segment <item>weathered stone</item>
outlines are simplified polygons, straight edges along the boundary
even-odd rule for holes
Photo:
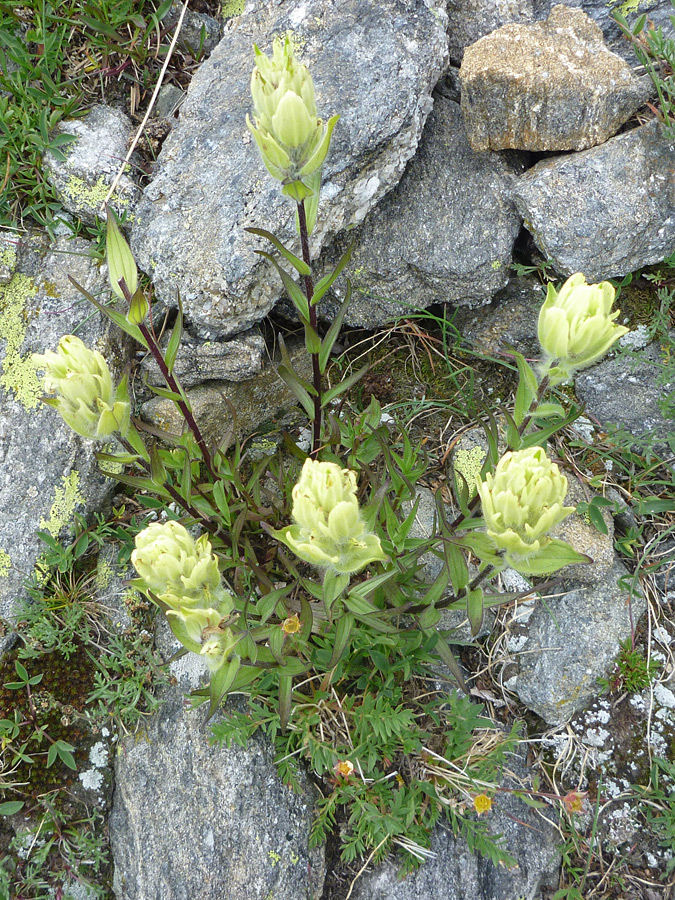
[[[479,353],[494,356],[509,356],[514,349],[529,359],[537,359],[541,354],[537,333],[538,314],[545,297],[545,290],[537,278],[512,276],[504,289],[495,295],[490,304],[479,308],[459,308],[452,318],[452,324],[466,341]]]
[[[209,445],[218,445],[230,433],[239,440],[253,432],[261,425],[272,425],[276,428],[285,422],[289,409],[297,404],[297,400],[277,373],[277,365],[268,362],[257,377],[238,383],[214,381],[199,385],[187,392],[197,424],[202,431]],[[167,432],[179,434],[184,430],[184,420],[172,401],[158,397],[144,403],[141,411],[144,418]],[[311,379],[311,361],[304,349],[291,355],[294,367],[302,377]],[[233,410],[236,416],[233,420]]]
[[[541,162],[517,179],[513,199],[540,251],[550,260],[558,271],[567,275],[582,272],[590,283],[621,276],[647,265],[658,263],[675,250],[675,143],[666,139],[658,122],[654,122],[613,138],[600,147]]]
[[[185,389],[209,380],[244,381],[260,373],[265,346],[264,340],[258,329],[252,329],[228,341],[201,341],[184,332],[175,362],[173,372]],[[149,384],[165,387],[165,383],[156,362],[152,356],[146,354],[141,365],[148,373]],[[169,338],[168,333],[163,342],[163,350],[167,346]]]
[[[474,150],[514,148],[532,150],[579,150],[594,146],[608,139],[642,105],[649,93],[648,87],[636,77],[625,61],[607,49],[600,28],[580,10],[556,5],[545,23],[506,25],[467,48],[460,71],[462,90],[461,105],[465,120],[468,140]]]
[[[589,414],[605,426],[614,425],[624,429],[642,445],[651,444],[652,449],[671,457],[675,450],[675,417],[664,415],[661,407],[675,387],[672,383],[662,383],[659,378],[665,362],[659,344],[655,342],[632,356],[623,355],[604,360],[592,368],[577,375],[575,381],[575,391]]]
[[[118,900],[245,900],[276,897],[286,900],[313,900],[321,896],[324,873],[323,849],[309,851],[308,842],[315,796],[309,781],[301,775],[303,793],[299,795],[284,787],[276,774],[271,747],[264,739],[251,739],[246,748],[209,746],[205,709],[187,710],[180,687],[164,694],[164,703],[141,736],[128,739],[116,761],[116,786],[109,826],[115,869],[113,886]]]
[[[526,626],[527,639],[519,648],[518,660],[521,667],[513,685],[521,701],[550,725],[561,725],[569,721],[574,714],[585,707],[598,692],[597,679],[606,675],[620,648],[620,642],[629,637],[646,607],[646,600],[635,592],[630,599],[626,589],[617,583],[629,573],[617,560],[601,581],[593,585],[581,586],[577,580],[565,580],[556,589],[556,596],[546,597],[546,603],[537,605]]]
[[[477,154],[468,146],[458,104],[437,93],[420,145],[398,186],[369,215],[355,236],[351,231],[338,246],[342,252],[350,241],[356,241],[348,272],[354,293],[344,321],[355,326],[371,328],[437,302],[452,302],[461,305],[479,305],[488,301],[508,280],[513,244],[520,227],[520,219],[509,197],[517,168],[497,154]],[[338,254],[331,254],[331,264],[337,263]]]
[[[56,133],[74,135],[76,140],[60,149],[65,158],[61,160],[48,150],[43,159],[45,174],[66,209],[86,223],[93,224],[97,216],[105,217],[103,203],[110,187],[126,155],[133,131],[131,121],[119,110],[103,105],[97,105],[84,118],[66,120],[57,126]],[[118,215],[132,215],[141,192],[127,170],[122,176],[109,202]]]
[[[444,4],[429,0],[352,0],[333,6],[319,0],[268,3],[258,0],[249,4],[243,15],[226,23],[226,35],[193,79],[178,122],[163,146],[156,177],[147,188],[133,228],[132,245],[140,266],[151,274],[160,300],[175,307],[179,289],[187,317],[203,337],[230,335],[246,329],[264,317],[282,293],[276,269],[254,252],[267,244],[243,231],[248,225],[267,228],[300,252],[294,224],[295,206],[279,192],[279,184],[268,176],[244,121],[251,108],[249,85],[253,64],[252,43],[269,52],[271,35],[292,31],[299,41],[302,60],[310,67],[317,93],[317,107],[322,117],[341,112],[326,162],[319,220],[310,242],[314,259],[328,236],[361,221],[377,201],[396,184],[408,160],[415,152],[423,126],[432,105],[431,92],[447,62]]]
[[[504,25],[511,23],[529,23],[537,18],[533,0],[449,0],[448,7],[449,26],[448,28],[450,61],[458,66],[462,61],[465,48]]]
[[[8,284],[12,279],[16,268],[18,256],[18,249],[21,240],[20,236],[17,232],[3,231],[0,235],[0,286]]]
[[[200,58],[211,53],[221,38],[222,27],[218,21],[210,15],[188,8],[184,16],[178,39],[178,44],[187,49],[195,56],[201,53]],[[174,0],[162,22],[162,26],[173,31],[178,21],[184,5],[178,0]]]
[[[125,362],[126,351],[119,330],[100,317],[66,278],[71,273],[89,292],[105,297],[106,287],[97,264],[88,256],[88,242],[60,240],[50,248],[45,240],[24,238],[20,247],[18,265],[11,283],[0,287],[0,492],[0,616],[12,619],[26,578],[30,578],[45,547],[36,534],[37,530],[47,531],[57,539],[69,531],[74,511],[86,516],[104,507],[116,484],[100,474],[93,452],[102,446],[76,436],[53,409],[39,403],[43,392],[30,354],[55,349],[61,336],[75,331],[88,346],[101,351],[117,372]]]
[[[357,881],[353,895],[354,900],[463,900],[513,900],[517,897],[527,900],[538,900],[543,894],[543,887],[556,883],[559,859],[557,831],[549,818],[538,814],[514,795],[513,790],[521,790],[530,779],[522,757],[515,755],[509,758],[509,767],[516,777],[505,780],[490,813],[489,826],[493,835],[504,835],[504,846],[519,864],[514,868],[496,867],[486,859],[470,852],[464,840],[453,838],[451,828],[437,827],[432,837],[431,850],[437,855],[403,880],[397,877],[397,866],[390,861],[365,874]]]

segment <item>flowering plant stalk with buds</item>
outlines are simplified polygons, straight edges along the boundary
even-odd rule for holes
[[[270,58],[256,47],[252,81],[253,117],[247,120],[267,170],[295,204],[302,259],[263,229],[248,229],[267,240],[298,273],[302,289],[268,251],[258,251],[276,266],[302,323],[313,372],[311,384],[294,372],[286,354],[278,370],[312,423],[312,447],[299,472],[293,457],[252,463],[238,443],[231,451],[208,445],[174,369],[184,325],[181,304],[165,351],[160,347],[149,301],[128,245],[112,213],[107,214],[107,259],[112,290],[127,312],[103,305],[80,287],[85,296],[156,360],[167,387],[149,389],[173,402],[187,423],[183,435],[161,435],[132,415],[126,375],[116,386],[104,358],[71,335],[62,339],[57,350],[36,357],[36,365],[45,370],[46,401],[83,438],[117,440],[96,455],[104,468],[122,463],[119,479],[151,510],[168,509],[136,536],[132,562],[139,577],[132,583],[162,610],[184,651],[200,655],[209,674],[209,687],[195,693],[215,713],[227,692],[245,692],[264,706],[268,732],[286,734],[285,759],[322,743],[301,737],[315,725],[288,729],[292,718],[340,691],[366,690],[376,669],[387,682],[373,709],[414,674],[414,659],[424,665],[439,657],[464,684],[447,635],[438,628],[443,609],[465,609],[475,634],[481,626],[485,607],[512,601],[514,595],[492,591],[490,581],[508,565],[527,576],[546,576],[587,558],[550,533],[574,510],[566,504],[567,480],[545,450],[547,440],[578,415],[544,398],[551,387],[603,356],[626,329],[617,325],[610,284],[587,285],[582,274],[572,275],[558,292],[550,286],[538,320],[543,359],[537,370],[515,353],[519,376],[513,413],[504,410],[502,427],[492,417],[485,425],[489,448],[475,484],[455,476],[456,517],[450,522],[439,495],[437,532],[429,540],[411,537],[419,502],[416,485],[427,469],[426,458],[404,431],[397,441],[383,422],[381,407],[375,398],[359,415],[324,417],[327,405],[354,385],[361,371],[325,392],[322,381],[349,302],[349,293],[331,325],[321,337],[316,306],[349,262],[349,251],[330,274],[314,282],[308,240],[318,214],[322,168],[338,116],[323,124],[317,115],[312,79],[288,38],[275,40]],[[377,769],[381,757],[420,750],[415,716],[397,707],[379,718],[399,720],[395,748],[353,759],[354,747],[322,749],[318,767],[345,788],[357,765],[367,773],[364,790],[389,781]],[[441,571],[430,584],[422,580],[420,558],[429,551],[442,558]],[[478,573],[470,575],[469,554],[478,559]],[[485,796],[476,784],[464,799]],[[425,817],[420,813],[418,840],[423,840]],[[386,801],[364,799],[378,809]],[[500,458],[500,439],[508,448]]]

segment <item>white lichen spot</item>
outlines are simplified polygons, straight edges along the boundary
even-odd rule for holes
[[[79,779],[84,788],[91,791],[98,792],[101,790],[104,781],[103,776],[97,768],[92,768],[79,773]]]
[[[77,507],[85,505],[85,499],[80,490],[79,473],[73,469],[67,476],[62,476],[62,487],[56,486],[54,490],[54,500],[50,509],[49,519],[41,518],[39,527],[56,538],[63,527],[71,523],[73,514]]]
[[[654,687],[654,696],[656,701],[663,707],[670,709],[675,709],[675,694],[663,684],[656,684]]]
[[[102,742],[99,741],[92,746],[89,753],[89,760],[95,767],[100,768],[107,767],[109,755],[107,746]]]
[[[13,394],[18,402],[27,410],[36,409],[39,404],[39,398],[43,392],[31,354],[21,355],[21,349],[25,340],[27,321],[27,302],[39,291],[33,279],[21,273],[16,273],[8,285],[0,286],[0,340],[5,342],[4,358],[0,363],[0,386],[6,391]]]

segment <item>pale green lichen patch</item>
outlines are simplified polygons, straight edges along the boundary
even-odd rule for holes
[[[5,248],[0,250],[0,267],[6,267],[11,270],[13,269],[17,258],[17,252],[14,246],[6,245]]]
[[[94,184],[89,184],[82,179],[74,175],[70,175],[67,182],[64,192],[71,201],[82,204],[96,212],[101,211],[109,190],[110,186],[105,180],[104,176],[99,176]],[[126,208],[129,203],[129,198],[118,192],[114,191],[110,201],[116,208]]]
[[[85,499],[80,490],[79,474],[74,470],[62,478],[62,485],[54,488],[54,500],[50,509],[49,519],[41,518],[40,523],[40,529],[46,531],[56,538],[63,527],[71,523],[73,515],[77,507],[85,505]]]
[[[487,454],[485,450],[480,446],[476,446],[471,448],[461,448],[457,450],[454,456],[454,465],[455,473],[459,473],[466,481],[472,496],[476,493],[476,483],[479,476],[484,461]]]
[[[11,558],[7,552],[4,549],[0,548],[0,577],[6,577],[10,570],[12,563]]]
[[[27,321],[27,302],[38,293],[38,289],[33,279],[21,273],[16,273],[7,286],[0,286],[0,341],[4,340],[5,344],[4,358],[0,362],[0,386],[9,393],[13,393],[17,401],[27,410],[35,409],[39,404],[39,398],[43,392],[31,354],[21,355],[21,349],[25,340]]]
[[[223,2],[221,9],[222,18],[228,18],[240,15],[244,11],[245,5],[245,0],[229,0],[229,2]]]

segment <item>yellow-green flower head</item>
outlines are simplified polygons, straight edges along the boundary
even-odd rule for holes
[[[549,541],[547,534],[553,527],[574,511],[574,507],[567,507],[563,505],[567,490],[567,480],[555,464],[550,461],[541,447],[535,447],[508,453],[501,458],[493,474],[487,474],[484,481],[479,480],[477,485],[488,533],[499,550],[506,551],[505,559],[517,569],[517,560],[531,556],[544,549]]]
[[[558,292],[549,284],[546,299],[539,314],[538,333],[540,345],[550,360],[557,360],[561,377],[568,377],[575,371],[586,367],[603,357],[615,341],[629,330],[625,327],[614,324],[620,310],[611,311],[616,289],[608,282],[591,285],[586,284],[583,274],[578,273],[571,276]]]
[[[66,334],[60,339],[57,352],[47,350],[43,355],[34,354],[33,359],[37,366],[45,370],[44,385],[47,392],[57,394],[56,398],[47,399],[45,402],[57,409],[64,420],[77,434],[90,439],[105,438],[118,431],[123,437],[128,432],[130,417],[130,405],[125,378],[115,390],[107,363],[99,352],[88,349],[78,337]]]
[[[325,569],[331,569],[339,574],[350,574],[358,571],[369,563],[387,558],[376,535],[366,530],[358,505],[356,473],[333,463],[306,459],[300,477],[292,492],[293,500],[292,516],[295,524],[273,533],[281,540],[301,559]]]
[[[231,611],[233,604],[231,596],[222,588],[218,563],[207,537],[203,535],[195,541],[182,524],[172,520],[163,523],[153,522],[135,537],[136,548],[131,555],[131,561],[143,581],[145,588],[158,596],[162,601],[173,609],[199,608],[208,611],[217,606],[220,618]]]
[[[254,106],[253,123],[247,115],[246,122],[257,143],[265,165],[271,175],[284,184],[284,192],[298,201],[312,193],[301,181],[319,170],[327,154],[332,132],[339,116],[332,116],[325,126],[317,116],[312,79],[308,69],[295,58],[292,38],[288,35],[283,40],[275,37],[271,59],[254,45],[256,61],[251,80],[251,92]]]

